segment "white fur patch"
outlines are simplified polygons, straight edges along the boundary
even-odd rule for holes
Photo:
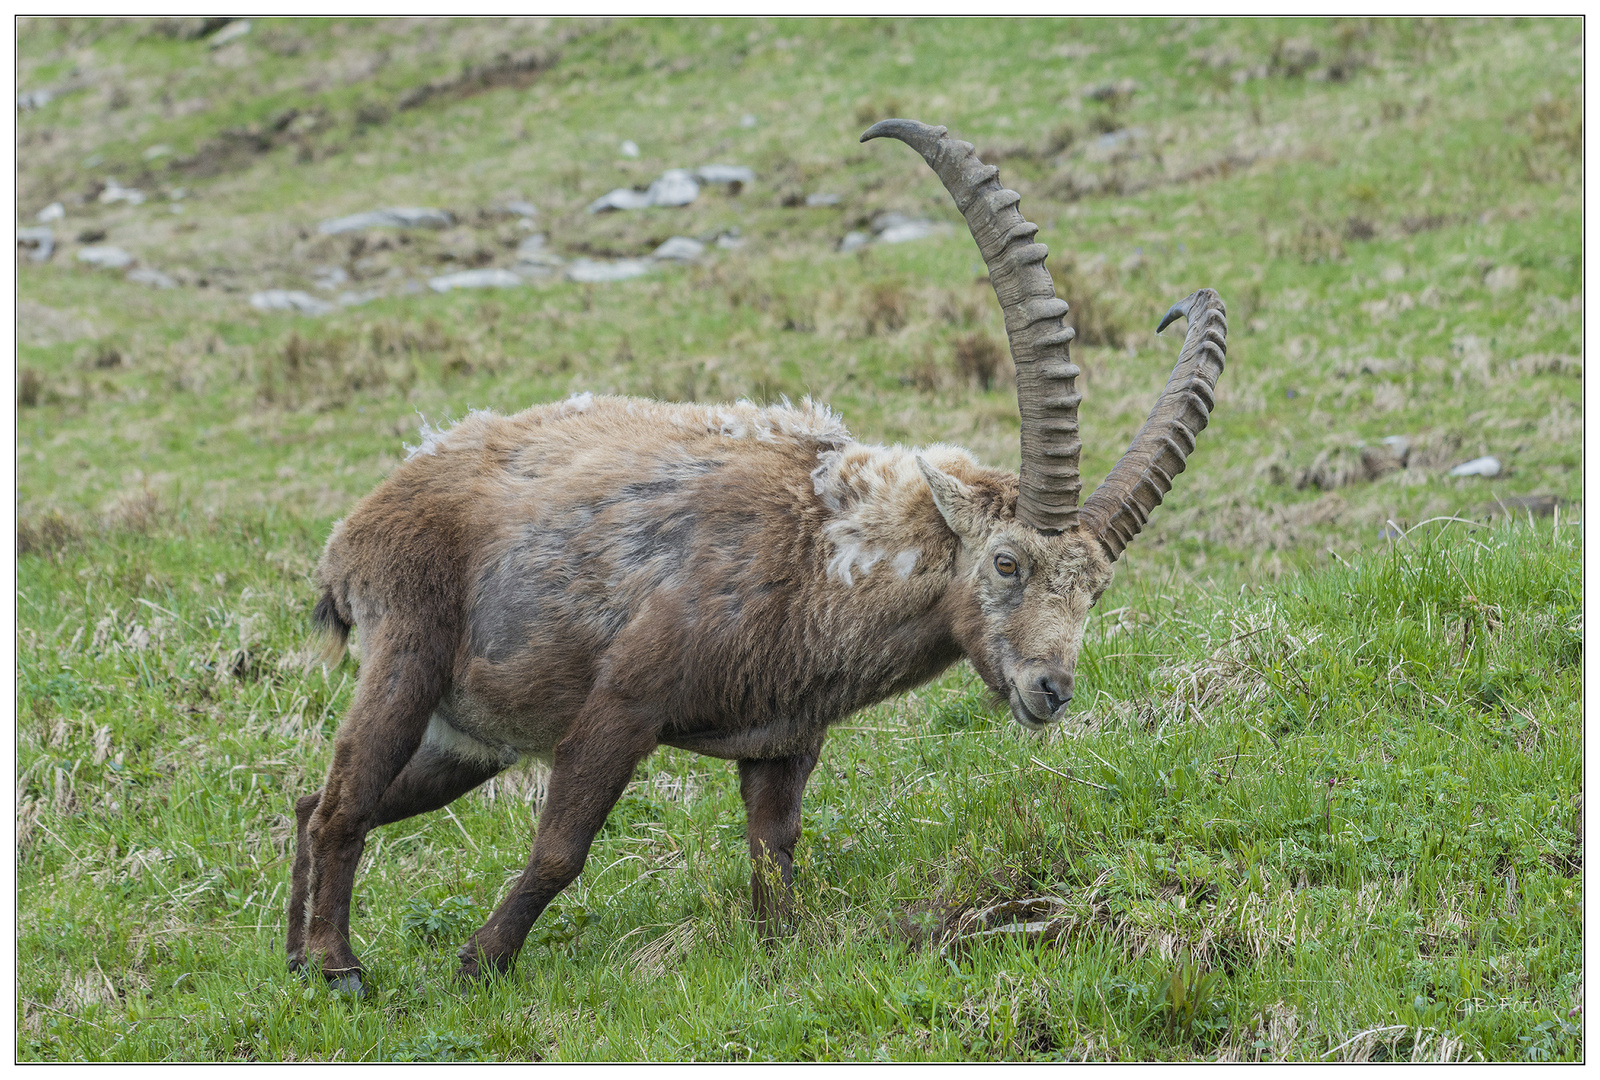
[[[509,748],[492,746],[460,731],[435,713],[431,717],[422,743],[459,759],[481,762],[502,767],[509,767],[519,759],[517,752]]]
[[[901,578],[908,578],[914,570],[921,554],[921,548],[903,550],[893,558],[891,565]]]
[[[433,427],[419,411],[418,415],[422,422],[419,429],[421,443],[416,446],[403,443],[403,448],[407,451],[406,461],[420,454],[432,455],[447,447],[450,435],[468,420],[480,418],[490,418],[493,414],[488,409],[473,409],[460,421],[451,421],[447,415],[440,427]]]

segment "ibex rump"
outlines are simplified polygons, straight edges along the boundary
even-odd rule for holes
[[[641,760],[662,743],[738,761],[751,856],[754,913],[769,932],[785,912],[803,790],[829,726],[860,708],[922,683],[965,656],[1025,728],[1042,729],[1065,713],[1087,613],[1111,581],[1113,564],[1182,469],[1209,414],[1224,358],[1225,312],[1215,293],[1203,289],[1174,307],[1160,326],[1186,314],[1190,328],[1178,362],[1148,421],[1103,485],[1079,508],[1076,369],[1035,228],[968,145],[913,121],[883,121],[862,137],[896,136],[923,153],[966,216],[1002,305],[1017,373],[1023,448],[1021,476],[980,466],[963,450],[859,445],[827,408],[677,405],[585,395],[504,418],[476,412],[445,433],[434,433],[333,531],[317,573],[325,591],[315,614],[340,640],[359,626],[362,660],[357,697],[337,736],[325,788],[300,800],[287,941],[291,967],[316,962],[336,986],[361,989],[348,927],[353,875],[371,828],[443,806],[528,754],[551,760],[549,791],[526,872],[461,951],[461,976],[508,969],[540,911],[579,874],[592,841]]]

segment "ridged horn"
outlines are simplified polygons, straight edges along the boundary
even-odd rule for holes
[[[1158,325],[1157,333],[1181,316],[1188,318],[1188,331],[1178,359],[1161,396],[1125,454],[1083,505],[1083,525],[1098,538],[1112,560],[1116,560],[1137,534],[1170,489],[1174,477],[1184,469],[1199,432],[1205,428],[1215,401],[1215,388],[1225,363],[1227,326],[1225,305],[1215,291],[1203,288],[1172,307]]]
[[[945,129],[902,118],[877,122],[861,136],[861,142],[884,136],[901,140],[919,152],[938,175],[965,218],[989,271],[989,278],[1001,305],[1016,373],[1021,426],[1021,470],[1016,519],[1042,532],[1061,532],[1078,528],[1080,491],[1078,409],[1081,398],[1074,385],[1080,370],[1070,360],[1069,345],[1075,331],[1062,323],[1069,306],[1056,297],[1053,282],[1043,263],[1049,249],[1033,240],[1039,226],[1024,220],[1018,208],[1020,195],[999,185],[996,167],[981,162],[970,143],[949,138]]]

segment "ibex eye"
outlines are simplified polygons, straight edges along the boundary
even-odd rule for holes
[[[1008,577],[1014,577],[1018,571],[1018,565],[1015,559],[1005,554],[995,556],[994,566],[1001,575]]]

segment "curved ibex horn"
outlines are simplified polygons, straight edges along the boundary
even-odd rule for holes
[[[1171,487],[1173,478],[1184,469],[1199,432],[1205,428],[1215,402],[1215,387],[1224,367],[1227,329],[1225,305],[1215,291],[1203,288],[1171,307],[1158,326],[1158,333],[1181,316],[1188,319],[1188,330],[1180,355],[1162,393],[1143,427],[1105,481],[1088,497],[1083,508],[1083,525],[1095,535],[1114,561],[1138,533]]]
[[[1059,532],[1078,528],[1080,495],[1078,409],[1081,398],[1074,385],[1080,369],[1071,362],[1068,344],[1075,332],[1061,322],[1068,305],[1056,297],[1053,282],[1043,263],[1049,249],[1033,240],[1039,226],[1024,220],[1017,207],[1021,196],[1000,186],[996,167],[982,163],[971,144],[947,137],[947,129],[902,118],[877,122],[861,136],[861,142],[884,136],[899,139],[918,151],[938,175],[964,215],[989,271],[989,278],[1002,307],[1017,380],[1022,446],[1017,520],[1044,532]]]

